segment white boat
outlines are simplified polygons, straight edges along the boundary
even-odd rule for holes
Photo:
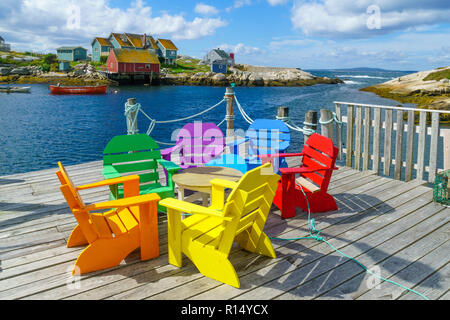
[[[26,93],[30,92],[31,88],[32,87],[0,87],[0,92],[13,93],[13,92],[22,93]]]

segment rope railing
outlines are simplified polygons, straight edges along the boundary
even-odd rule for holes
[[[141,104],[137,103],[132,105],[127,102],[125,104],[125,115],[129,121],[130,125],[128,130],[128,134],[132,134],[137,133],[132,129],[136,127],[137,116],[140,111],[146,118],[150,120],[150,123],[146,133],[149,136],[157,124],[163,124],[170,123],[179,122],[191,119],[197,117],[210,111],[214,109],[227,100],[225,98],[216,104],[198,113],[185,117],[176,119],[168,120],[157,120],[152,118],[146,113],[142,109]],[[175,145],[175,143],[169,143],[157,141],[155,140],[157,143],[167,145]],[[226,117],[217,125],[219,126],[227,119]]]
[[[149,126],[146,132],[149,136],[157,124],[164,124],[185,121],[200,116],[216,108],[224,102],[229,102],[230,98],[226,96],[216,104],[200,112],[182,118],[167,120],[157,120],[152,118],[144,111],[139,103],[133,104],[125,103],[125,116],[129,119],[130,127],[128,130],[128,134],[135,134],[133,128],[136,128],[137,116],[140,111],[150,122]],[[288,117],[283,117],[277,116],[276,119],[283,121],[290,129],[304,134],[309,136],[317,131],[312,127],[318,126],[316,124],[305,121],[303,123],[303,127],[301,127],[296,124]],[[240,103],[235,94],[233,94],[239,113],[247,123],[252,124],[254,121],[247,113]],[[331,119],[324,121],[319,118],[319,123],[323,125],[328,124],[334,121],[338,124],[342,124],[344,122],[339,121],[335,112],[333,112]],[[218,127],[227,121],[234,120],[236,116],[227,114],[217,125]],[[158,143],[166,145],[175,145],[174,143],[170,143],[155,141]]]

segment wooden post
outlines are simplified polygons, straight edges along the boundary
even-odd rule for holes
[[[304,126],[305,128],[310,129],[317,130],[318,117],[316,116],[318,115],[316,111],[308,110],[305,115],[305,119]],[[312,134],[308,133],[305,133],[304,136],[304,141],[306,141],[309,137]]]
[[[342,160],[342,153],[343,155],[342,148],[342,130],[343,126],[342,123],[336,123],[336,144],[339,150],[338,157],[339,160]],[[340,104],[336,104],[336,117],[339,122],[342,122],[341,110],[341,106]]]
[[[320,114],[321,114],[320,118],[321,122],[330,122],[325,124],[321,123],[321,135],[322,135],[331,139],[332,139],[334,143],[334,126],[333,121],[329,121],[333,119],[333,112],[327,109],[320,109]]]
[[[444,171],[450,170],[450,128],[447,128],[443,129],[442,127],[441,131],[442,130],[444,137],[443,136],[444,152]]]
[[[139,111],[133,111],[135,112],[131,112],[129,116],[127,116],[127,134],[129,135],[136,134],[138,133],[137,122],[137,112]],[[129,98],[127,101],[128,105],[135,105],[136,103],[136,98]],[[133,119],[135,119],[134,123],[133,124]]]
[[[278,109],[277,115],[277,119],[284,121],[287,121],[289,118],[289,108],[285,106],[279,106]]]
[[[233,87],[227,87],[226,89],[225,98],[227,99],[226,118],[227,125],[226,136],[227,139],[234,136],[234,96],[235,98]]]

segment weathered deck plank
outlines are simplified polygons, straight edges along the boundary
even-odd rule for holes
[[[237,289],[202,276],[188,259],[184,257],[184,268],[177,268],[167,263],[167,231],[165,215],[159,214],[160,257],[141,263],[138,251],[133,253],[118,267],[83,275],[78,279],[80,287],[68,287],[72,280],[71,270],[76,258],[83,248],[65,248],[65,241],[76,222],[59,190],[59,183],[55,174],[56,168],[32,172],[0,177],[0,299],[249,299],[292,298],[346,299],[349,295],[335,294],[346,290],[346,284],[363,283],[367,276],[359,266],[332,252],[328,246],[311,240],[286,241],[272,240],[278,257],[272,260],[233,247],[230,258],[241,280],[241,288]],[[431,203],[431,189],[423,186],[416,180],[406,183],[376,176],[372,171],[357,171],[347,167],[343,167],[333,173],[329,189],[338,202],[339,211],[314,215],[317,225],[326,239],[347,253],[356,255],[369,264],[374,254],[381,250],[383,254],[378,254],[381,268],[393,264],[398,268],[388,274],[401,283],[404,277],[418,271],[425,264],[432,266],[406,283],[435,299],[447,297],[450,280],[445,276],[448,272],[448,260],[436,259],[447,247],[447,217],[450,210]],[[307,235],[307,215],[299,209],[295,218],[287,220],[280,219],[278,210],[274,207],[265,228],[268,235],[284,238],[293,238]],[[67,167],[76,185],[101,180],[101,160]],[[108,188],[84,191],[82,195],[87,203],[108,200]],[[382,297],[387,299],[386,292],[396,298],[415,300],[416,296],[394,288],[388,284],[382,284]],[[356,298],[379,298],[377,291],[358,291]],[[305,271],[316,264],[322,265],[304,281]],[[406,257],[410,260],[397,266],[396,261]],[[296,159],[290,159],[289,164],[294,165]]]

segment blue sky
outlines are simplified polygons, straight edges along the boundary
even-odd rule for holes
[[[237,62],[259,65],[299,67],[303,69],[327,68],[376,67],[399,70],[423,70],[450,65],[450,0],[239,0],[217,1],[201,0],[197,1],[181,0],[164,1],[142,0],[129,1],[112,0],[3,0],[0,6],[0,34],[16,49],[43,52],[55,52],[55,48],[62,45],[81,45],[89,49],[91,40],[96,36],[108,36],[110,32],[146,33],[159,37],[172,39],[179,48],[179,53],[200,58],[211,49],[218,47],[235,53]]]

